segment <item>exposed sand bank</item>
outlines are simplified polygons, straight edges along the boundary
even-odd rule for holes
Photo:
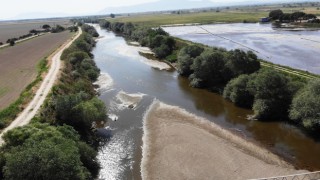
[[[139,60],[143,63],[151,67],[161,70],[168,70],[172,68],[167,64],[164,62],[159,61],[155,60],[151,60],[141,56],[140,54],[139,56],[139,52],[146,54],[154,54],[148,47],[134,46],[123,45],[116,47],[116,49],[119,53],[119,54]]]
[[[144,119],[143,152],[143,157],[141,165],[142,175],[143,179],[213,179],[245,179],[267,177],[291,174],[299,173],[305,171],[298,171],[275,155],[270,152],[227,131],[205,119],[198,117],[183,110],[178,107],[168,105],[155,101],[146,113]]]

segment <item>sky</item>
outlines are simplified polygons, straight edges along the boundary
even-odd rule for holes
[[[5,3],[2,3],[2,7],[0,13],[0,20],[11,19],[23,15],[23,14],[34,13],[62,14],[65,16],[70,15],[87,15],[96,13],[106,8],[110,7],[114,7],[134,5],[149,2],[158,1],[156,0],[5,0]],[[245,0],[221,0],[221,2],[236,2],[243,1]],[[210,0],[214,2],[219,2],[219,0]],[[200,0],[190,0],[193,1],[202,1]]]

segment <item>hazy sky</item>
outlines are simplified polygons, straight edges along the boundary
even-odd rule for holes
[[[6,19],[15,17],[22,14],[29,13],[60,13],[74,15],[79,15],[84,14],[95,13],[107,7],[117,6],[132,5],[144,3],[149,2],[156,1],[158,0],[49,0],[6,0],[1,4],[0,19]],[[244,0],[221,0],[220,2],[237,2]],[[214,2],[219,2],[218,0],[210,0]],[[192,0],[195,1],[202,1],[200,0]]]

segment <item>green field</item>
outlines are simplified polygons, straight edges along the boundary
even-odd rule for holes
[[[232,12],[202,12],[198,13],[176,14],[157,14],[139,15],[135,15],[118,17],[111,20],[114,22],[130,22],[144,26],[153,27],[162,25],[177,24],[198,23],[202,24],[223,23],[228,22],[226,23],[245,22],[243,21],[252,22],[258,22],[260,18],[268,15],[268,12],[245,12],[236,11]]]
[[[113,19],[109,20],[113,22],[129,22],[150,27],[154,27],[162,25],[179,24],[197,23],[204,24],[223,23],[250,22],[259,22],[261,17],[267,17],[271,10],[280,9],[285,13],[292,13],[297,11],[301,11],[307,13],[307,14],[311,13],[316,15],[320,15],[320,9],[318,5],[320,6],[320,3],[293,3],[290,5],[286,4],[280,4],[260,6],[261,5],[245,6],[233,7],[217,8],[213,8],[205,10],[199,10],[196,12],[185,10],[181,11],[179,15],[177,11],[162,13],[158,12],[146,14],[128,14],[121,16],[119,16]]]

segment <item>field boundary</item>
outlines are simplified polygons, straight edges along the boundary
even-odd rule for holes
[[[40,61],[39,62],[36,67],[38,70],[38,74],[36,79],[25,88],[18,99],[0,112],[0,129],[2,129],[2,132],[0,135],[0,146],[2,142],[1,136],[2,138],[3,133],[8,130],[7,128],[11,126],[12,122],[6,129],[3,130],[14,118],[16,120],[15,121],[25,113],[33,112],[36,108],[28,108],[37,96],[42,97],[44,96],[46,92],[42,93],[38,93],[44,85],[48,84],[48,78],[47,78],[52,72],[50,71],[57,70],[52,68],[53,64],[54,63],[58,63],[55,60],[56,56],[61,54],[65,47],[66,47],[73,42],[77,38],[79,34],[75,34],[70,38],[62,45],[58,46],[56,50],[49,56],[45,58]],[[44,79],[43,78],[44,75],[47,70],[49,65],[50,65],[50,69]],[[42,82],[40,86],[38,88],[40,89],[32,89],[37,86],[38,86],[39,82]],[[24,104],[28,104],[26,108],[21,108],[21,106],[26,105]],[[47,62],[44,66],[43,62],[41,65],[41,61],[47,61]],[[58,70],[60,69],[60,65],[59,64]],[[22,113],[18,116],[16,115],[20,113]],[[36,91],[38,92],[34,94],[35,90]],[[59,55],[59,59],[60,61],[60,57]],[[22,112],[20,111],[23,110]]]
[[[28,40],[42,36],[47,34],[49,33],[39,33],[41,34],[33,35],[33,36],[22,39],[15,41],[16,44],[21,43]],[[10,46],[10,43],[7,43],[2,45],[1,44],[0,49],[2,49]]]

